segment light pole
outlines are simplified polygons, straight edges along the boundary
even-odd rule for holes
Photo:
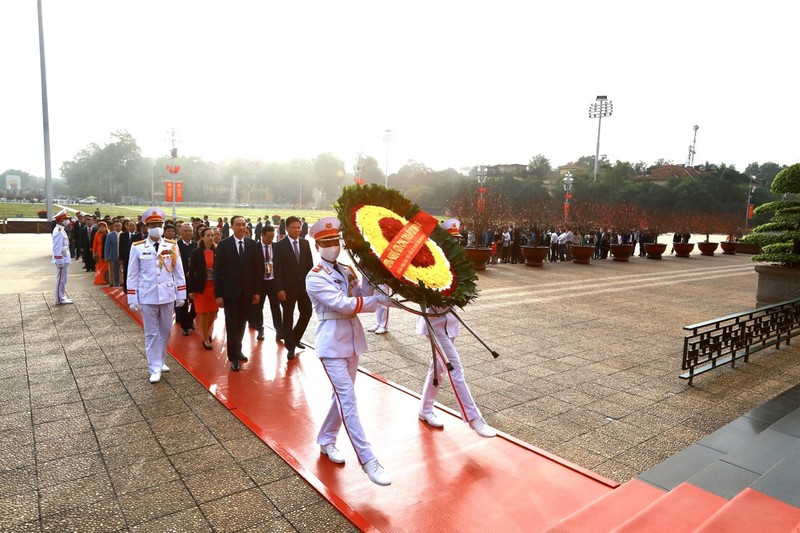
[[[46,193],[45,206],[47,212],[48,221],[52,216],[52,185],[51,164],[50,141],[49,113],[45,57],[42,6],[42,0],[37,1],[39,44],[40,66],[42,103],[43,134],[44,144],[45,182]]]
[[[594,171],[593,178],[596,182],[598,174],[599,151],[600,143],[600,134],[602,118],[607,116],[611,116],[613,111],[613,102],[609,101],[605,95],[598,95],[595,102],[590,105],[589,112],[589,118],[598,118],[598,129],[596,155],[594,163]]]
[[[752,212],[753,208],[752,201],[752,196],[756,188],[754,184],[755,176],[750,176],[750,182],[748,188],[748,194],[746,210],[745,225],[744,227],[747,231],[749,219],[751,219],[753,215]]]
[[[478,213],[483,213],[485,210],[485,200],[484,195],[486,191],[485,185],[488,175],[488,167],[484,166],[477,166],[476,169],[476,178],[479,185],[479,190],[478,188],[479,196],[476,208]]]
[[[393,137],[392,131],[388,128],[384,133],[383,139],[386,143],[386,148],[385,171],[385,187],[388,188],[388,177],[389,173],[388,169],[389,159],[389,143]]]
[[[568,221],[569,207],[569,201],[571,197],[571,188],[574,182],[571,172],[567,172],[563,180],[565,194],[564,215],[565,225]]]

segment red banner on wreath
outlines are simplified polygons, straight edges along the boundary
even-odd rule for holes
[[[412,260],[438,224],[438,220],[425,212],[419,211],[392,240],[381,255],[380,260],[390,273],[397,278],[401,278],[410,265]]]
[[[166,202],[173,202],[173,182],[171,181],[167,181],[165,182],[166,188],[166,193],[165,191],[166,198]]]
[[[181,181],[176,181],[174,187],[175,185],[175,201],[179,203],[181,203],[183,199],[183,182]]]

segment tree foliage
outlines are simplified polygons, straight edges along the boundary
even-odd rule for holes
[[[754,261],[779,263],[785,266],[800,268],[800,202],[794,201],[775,201],[761,205],[756,209],[756,213],[773,213],[771,220],[754,228],[752,234],[744,239],[747,242],[761,245],[763,252],[752,257]],[[771,191],[777,194],[800,194],[800,163],[783,169],[777,174],[772,182]]]

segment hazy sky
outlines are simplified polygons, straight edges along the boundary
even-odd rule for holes
[[[394,135],[388,146],[390,173],[411,158],[435,169],[467,167],[478,164],[524,163],[540,152],[556,166],[596,152],[597,120],[588,118],[588,108],[598,94],[614,101],[614,116],[602,120],[601,152],[613,160],[654,162],[661,157],[685,164],[695,124],[699,125],[695,161],[734,164],[741,170],[752,161],[791,164],[800,161],[800,109],[798,105],[797,26],[800,3],[788,0],[752,2],[680,1],[462,1],[78,0],[43,0],[53,173],[58,178],[61,164],[90,143],[106,144],[112,131],[126,129],[137,139],[145,156],[164,156],[169,150],[169,130],[176,128],[180,152],[214,161],[231,158],[256,158],[268,161],[312,157],[327,150],[342,158],[350,171],[358,150],[375,157],[384,168],[387,148],[382,132],[390,128]],[[0,0],[0,173],[10,167],[44,176],[44,166],[36,0]]]

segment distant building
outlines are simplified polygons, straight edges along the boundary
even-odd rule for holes
[[[672,181],[687,178],[699,178],[703,173],[694,167],[686,167],[682,165],[662,165],[660,166],[652,167],[645,173],[637,175],[632,178],[634,182],[640,183],[648,181],[661,185],[665,185]]]

